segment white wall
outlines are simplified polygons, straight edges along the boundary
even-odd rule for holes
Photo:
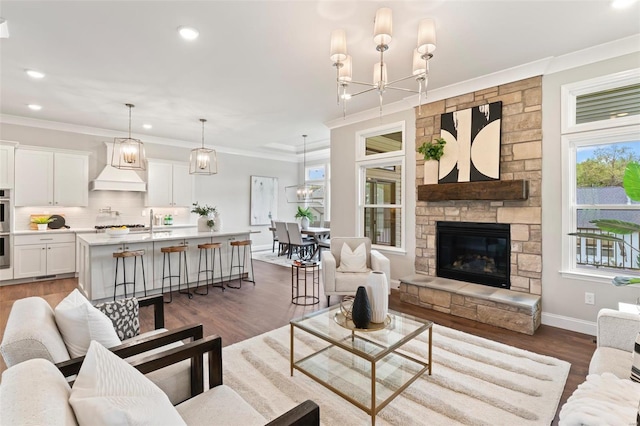
[[[286,203],[284,186],[294,185],[299,182],[297,163],[245,156],[218,153],[218,174],[211,176],[195,176],[195,202],[217,206],[225,229],[251,228],[262,232],[252,236],[255,247],[271,248],[272,235],[267,226],[258,226],[250,227],[250,175],[278,177],[278,217],[293,220],[296,205]],[[89,196],[89,207],[60,208],[47,212],[53,214],[59,213],[64,214],[67,224],[74,228],[91,228],[97,224],[106,224],[116,220],[123,224],[148,223],[149,217],[142,217],[142,210],[149,211],[144,205],[144,193],[109,191],[90,191]],[[23,145],[83,151],[89,153],[89,180],[93,180],[102,170],[106,162],[106,150],[104,142],[113,142],[112,138],[9,124],[0,124],[0,139],[18,142]],[[145,150],[148,158],[188,162],[190,149],[145,143]],[[163,209],[156,208],[153,213],[174,214],[174,224],[195,224],[198,217],[187,208]],[[16,230],[28,229],[29,224],[28,219],[30,214],[39,213],[48,213],[41,208],[16,208],[15,223]],[[118,218],[98,213],[98,209],[108,206],[122,213]],[[147,177],[142,174],[144,182]]]
[[[562,235],[561,221],[557,219],[562,217],[562,198],[561,149],[560,136],[561,122],[560,87],[563,85],[640,67],[640,53],[634,53],[552,74],[548,74],[543,77],[542,111],[543,115],[542,217],[543,268],[542,281],[542,293],[543,323],[559,326],[593,334],[598,311],[602,308],[618,309],[618,302],[634,303],[636,298],[640,296],[640,287],[619,288],[607,283],[565,278],[561,275],[562,238],[568,238]],[[584,304],[585,292],[595,293],[595,305]]]
[[[415,213],[416,203],[415,176],[416,172],[415,131],[415,116],[413,108],[404,111],[360,122],[331,130],[331,236],[356,236],[357,184],[357,177],[355,164],[356,146],[356,136],[357,132],[382,126],[390,123],[405,122],[406,161],[405,166],[405,229],[406,253],[402,254],[391,253],[381,250],[391,261],[391,278],[395,280],[414,273],[415,249]]]

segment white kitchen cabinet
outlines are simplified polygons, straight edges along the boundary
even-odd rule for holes
[[[115,263],[114,252],[144,250],[144,269],[141,258],[137,258],[136,277],[136,296],[144,296],[143,270],[146,281],[147,292],[153,288],[153,277],[152,273],[153,257],[153,243],[117,243],[117,244],[92,247],[90,251],[86,251],[86,263],[90,276],[79,276],[79,283],[89,294],[90,300],[112,299],[114,294],[115,274]],[[125,266],[127,281],[133,281],[133,274],[134,262],[133,258],[125,258]],[[118,282],[122,282],[122,263],[120,260],[118,275]],[[124,287],[120,286],[118,290],[118,298],[124,297]],[[133,286],[127,285],[127,296],[130,296]],[[86,282],[98,283],[86,289]]]
[[[14,245],[14,279],[28,278],[33,277],[71,273],[75,273],[75,234],[71,233],[60,234],[44,233],[43,231],[43,235],[35,235],[15,236]]]
[[[152,207],[191,207],[193,200],[193,176],[189,174],[189,165],[153,160],[148,160],[147,169],[148,173],[147,186],[147,190],[145,198],[145,205]]]
[[[3,141],[0,141],[0,189],[14,189],[14,157],[15,149],[13,145],[5,145]]]
[[[88,206],[88,155],[26,149],[18,149],[15,153],[15,206]]]

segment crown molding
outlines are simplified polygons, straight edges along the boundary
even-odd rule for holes
[[[24,117],[4,114],[0,114],[0,123],[51,130],[109,138],[122,137],[122,131],[117,131],[106,129],[59,122]],[[217,153],[221,153],[248,157],[297,163],[302,161],[302,154],[296,152],[296,147],[289,147],[285,145],[279,145],[278,149],[285,152],[271,153],[267,152],[238,149],[217,146],[213,147]],[[145,134],[140,134],[132,133],[131,137],[143,140],[145,143],[175,147],[178,146],[186,149],[190,149],[194,147],[194,142],[156,137]],[[327,150],[328,140],[326,141],[319,141],[309,145],[318,150],[306,153],[308,158],[329,158],[328,149]],[[287,147],[286,151],[281,148]]]
[[[550,74],[633,53],[640,51],[640,33],[632,36],[588,48],[556,57],[549,57],[496,72],[429,91],[428,90],[426,103],[429,103],[512,82],[540,75]],[[324,123],[330,130],[357,123],[366,120],[380,117],[379,107],[348,115],[344,118],[331,120]],[[383,116],[403,111],[409,108],[414,108],[418,106],[415,96],[409,96],[400,101],[384,105],[383,110]]]

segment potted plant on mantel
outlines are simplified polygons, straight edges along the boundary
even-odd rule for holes
[[[198,222],[198,232],[205,232],[214,230],[215,222],[215,216],[217,213],[216,207],[212,207],[208,205],[200,206],[198,202],[192,204],[193,206],[191,213],[195,213],[199,215]]]
[[[297,207],[297,212],[295,216],[296,219],[301,219],[301,228],[304,229],[308,229],[310,221],[314,221],[314,216],[311,211],[309,207],[303,208],[300,206]]]
[[[444,147],[447,141],[440,137],[431,142],[424,142],[416,151],[423,154],[425,162],[424,163],[424,171],[423,184],[438,184],[438,171],[439,161],[444,153]]]
[[[52,218],[49,216],[36,216],[31,219],[31,223],[33,223],[37,225],[37,229],[40,231],[46,231],[48,224],[56,220],[56,218]]]

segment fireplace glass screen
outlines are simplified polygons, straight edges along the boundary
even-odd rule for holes
[[[442,277],[508,289],[510,288],[510,225],[504,224],[457,222],[437,222],[436,235],[436,275]]]

